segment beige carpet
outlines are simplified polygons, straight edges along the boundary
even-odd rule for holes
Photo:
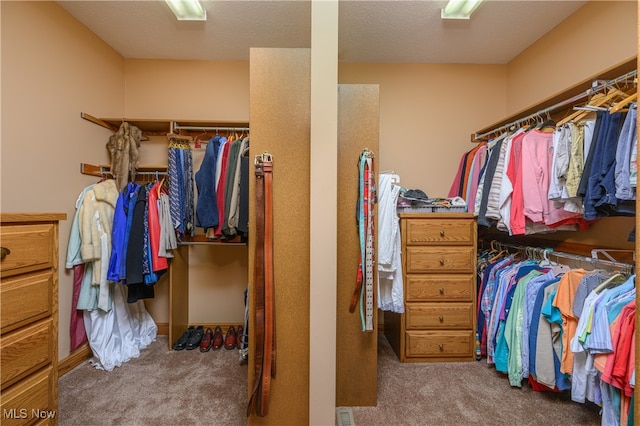
[[[353,407],[353,417],[356,425],[482,425],[501,426],[530,425],[543,426],[600,425],[599,408],[593,404],[581,404],[570,401],[570,394],[534,392],[527,384],[521,388],[512,388],[506,376],[487,366],[486,360],[467,363],[440,363],[400,364],[385,337],[381,335],[379,339],[378,372],[378,407]]]
[[[169,351],[167,336],[159,336],[157,341],[141,352],[141,356],[124,364],[110,372],[97,370],[87,363],[77,367],[59,379],[59,425],[97,426],[104,425],[246,425],[247,364],[240,365],[238,351],[222,349],[202,353],[198,350]]]
[[[158,341],[142,352],[141,356],[110,372],[98,371],[86,362],[59,379],[59,425],[160,425],[247,425],[245,414],[247,386],[247,365],[239,364],[237,351],[218,350],[202,354],[198,351],[169,351],[166,336],[159,336]],[[486,365],[485,361],[468,363],[400,364],[385,338],[381,336],[379,342],[378,407],[352,407],[355,425],[510,425],[600,425],[599,409],[593,404],[572,403],[567,394],[534,393],[527,385],[521,389],[510,387],[507,378]]]

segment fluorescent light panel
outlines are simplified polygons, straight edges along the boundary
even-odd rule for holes
[[[206,20],[206,11],[200,4],[198,0],[165,0],[165,1],[172,11],[178,20]]]
[[[470,19],[471,14],[473,13],[482,1],[483,0],[449,0],[448,4],[441,10],[441,19]]]

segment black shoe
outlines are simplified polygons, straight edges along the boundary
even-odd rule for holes
[[[204,335],[204,330],[203,326],[197,326],[194,331],[191,335],[187,340],[186,347],[187,350],[192,350],[198,348]]]
[[[187,343],[192,335],[195,331],[195,327],[191,326],[189,326],[178,340],[174,343],[173,348],[175,350],[182,350],[186,348]]]

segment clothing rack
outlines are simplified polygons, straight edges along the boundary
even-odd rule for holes
[[[558,109],[575,103],[581,100],[589,97],[601,91],[633,78],[637,77],[637,68],[624,74],[609,80],[594,80],[591,87],[585,91],[569,98],[556,103],[550,106],[537,111],[524,117],[522,117],[488,131],[481,133],[476,132],[472,137],[472,141],[479,142],[485,140],[488,136],[508,130],[526,123],[536,118],[541,118]]]
[[[238,131],[245,132],[249,132],[251,128],[247,127],[240,127],[218,126],[182,126],[174,122],[173,127],[174,130],[200,131],[215,131],[217,132],[221,130],[227,131],[238,132]]]
[[[110,166],[87,164],[89,163],[80,163],[80,172],[85,175],[100,177],[105,177],[111,175]],[[136,170],[136,176],[167,176],[166,166],[160,166],[158,167],[144,167],[145,170]]]
[[[626,275],[631,275],[634,271],[634,265],[630,263],[609,260],[558,251],[552,249],[505,243],[496,240],[492,240],[490,244],[491,248],[501,250],[513,249],[523,253],[529,257],[541,260],[545,259],[549,259],[550,256],[554,257],[557,263],[562,263],[560,259],[575,261],[573,262],[588,263],[594,269],[605,269],[622,273]],[[596,249],[600,252],[606,251],[602,249]]]

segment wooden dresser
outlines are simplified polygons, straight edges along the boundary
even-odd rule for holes
[[[53,424],[58,424],[57,392],[58,324],[58,221],[66,219],[66,214],[54,213],[23,214],[19,213],[1,213],[0,218],[0,249],[1,253],[0,270],[0,351],[1,425]]]
[[[401,213],[402,252],[405,312],[401,314],[384,312],[384,333],[401,362],[424,362],[469,361],[475,360],[476,284],[475,280],[477,236],[476,222],[472,214],[462,213]]]

